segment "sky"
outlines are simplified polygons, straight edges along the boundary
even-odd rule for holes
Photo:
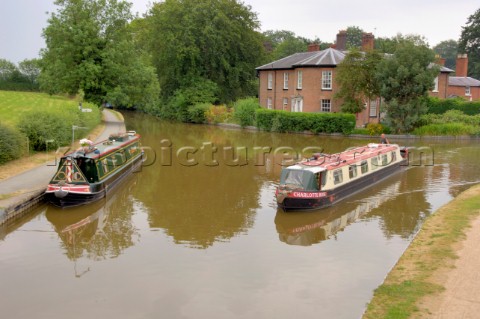
[[[425,36],[431,48],[442,41],[451,39],[458,40],[463,26],[467,23],[467,18],[480,8],[480,2],[476,0],[324,0],[243,0],[244,4],[251,6],[253,12],[257,13],[261,26],[261,31],[272,30],[286,30],[294,32],[298,36],[313,39],[317,37],[323,42],[334,42],[338,31],[351,26],[358,26],[366,32],[371,32],[377,37],[391,37],[399,34],[416,34]],[[0,58],[16,63],[26,59],[38,58],[40,50],[46,46],[42,35],[42,29],[47,26],[48,12],[55,12],[58,8],[53,4],[55,0],[0,0]],[[152,0],[131,0],[133,12],[143,15],[151,5]]]

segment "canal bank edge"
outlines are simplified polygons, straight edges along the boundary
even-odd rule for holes
[[[12,220],[19,218],[26,214],[38,204],[42,202],[44,197],[44,193],[49,180],[57,167],[50,167],[53,169],[44,169],[46,165],[42,165],[2,181],[0,181],[0,189],[8,189],[8,192],[3,193],[14,194],[5,199],[0,199],[0,225]],[[121,131],[125,132],[125,125],[123,115],[116,111],[104,109],[103,113],[102,124],[104,127],[103,131],[95,138],[91,138],[98,141],[107,139],[109,135]],[[29,177],[42,178],[47,182],[45,184],[33,186],[29,184]]]
[[[456,298],[455,284],[451,283],[453,277],[457,284],[463,277],[467,282],[471,282],[470,300],[461,299],[462,309],[457,308],[457,317],[465,313],[465,309],[478,312],[480,305],[474,296],[480,296],[480,282],[470,273],[463,271],[463,265],[480,266],[480,253],[473,260],[471,252],[472,247],[479,247],[476,242],[469,245],[471,241],[476,239],[472,237],[471,232],[480,233],[480,188],[480,183],[470,188],[426,218],[421,228],[396,264],[389,273],[382,284],[376,290],[362,317],[366,319],[389,318],[436,318],[445,307],[445,302]]]
[[[386,134],[387,137],[393,141],[396,139],[405,140],[447,140],[475,140],[480,139],[480,136],[458,135],[460,136],[431,136],[427,135],[423,136],[408,134]],[[375,135],[353,134],[346,135],[342,133],[313,133],[309,131],[305,131],[303,132],[271,132],[274,133],[299,134],[307,135],[328,136],[333,136],[366,139],[372,138],[379,139],[380,135]],[[255,126],[248,126],[242,127],[241,125],[233,123],[211,123],[206,125],[218,126],[229,129],[235,129],[251,131],[255,131],[270,132],[268,131],[263,131]]]

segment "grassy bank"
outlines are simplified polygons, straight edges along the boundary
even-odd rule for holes
[[[93,134],[94,128],[101,122],[101,115],[99,109],[94,105],[83,103],[83,109],[88,108],[92,112],[81,112],[78,107],[79,103],[78,99],[74,99],[63,96],[51,96],[47,94],[28,92],[0,91],[0,155],[4,156],[0,158],[0,179],[6,178],[35,165],[44,160],[41,154],[45,154],[46,142],[52,143],[54,148],[71,144],[73,124],[87,129],[79,129],[75,134],[76,140]],[[47,157],[52,157],[50,153]]]
[[[446,279],[444,274],[453,267],[459,243],[465,238],[465,232],[469,227],[471,220],[480,215],[480,185],[476,185],[461,194],[427,218],[421,230],[382,284],[375,292],[373,298],[369,304],[363,318],[367,319],[390,318],[401,318],[426,317],[430,311],[419,306],[424,298],[434,296],[443,290],[443,285]]]
[[[0,91],[0,117],[1,121],[11,125],[16,125],[23,115],[36,110],[46,112],[53,111],[57,111],[67,107],[73,107],[77,108],[79,103],[78,99],[72,99],[62,96],[53,96],[43,93],[26,92],[4,91]]]

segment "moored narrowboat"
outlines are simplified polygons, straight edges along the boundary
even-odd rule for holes
[[[276,190],[276,198],[278,206],[284,210],[299,210],[316,209],[330,206],[347,197],[391,175],[407,164],[408,156],[408,150],[395,144],[377,144],[371,143],[365,146],[351,148],[341,153],[331,154],[316,153],[312,158],[300,161],[296,164],[282,169],[279,185]]]
[[[126,133],[111,135],[108,140],[95,144],[87,140],[83,143],[85,146],[62,157],[59,162],[58,169],[48,185],[46,192],[47,201],[56,206],[63,207],[70,207],[77,206],[93,202],[105,197],[111,191],[128,175],[138,170],[142,164],[143,152],[140,146],[140,136],[133,131],[130,131]]]

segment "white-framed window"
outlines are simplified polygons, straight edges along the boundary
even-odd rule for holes
[[[271,90],[273,87],[273,75],[270,71],[268,74],[267,87],[267,89]]]
[[[297,89],[302,89],[303,81],[303,73],[300,69],[297,73]]]
[[[364,174],[368,172],[368,162],[365,160],[363,160],[360,165],[362,174]]]
[[[283,110],[286,110],[288,105],[288,98],[283,98]]]
[[[338,169],[333,172],[334,183],[335,185],[343,182],[343,173],[342,169]]]
[[[470,86],[466,86],[465,89],[465,94],[466,96],[470,96],[471,94]]]
[[[327,90],[331,90],[332,88],[332,71],[322,71],[322,89]]]
[[[284,87],[282,88],[287,89],[288,89],[288,86],[289,76],[288,72],[284,72]]]
[[[356,165],[353,165],[349,166],[349,178],[352,179],[356,177],[357,175],[357,167]]]
[[[273,98],[269,97],[267,99],[267,109],[272,109],[272,99]]]
[[[434,85],[433,92],[438,92],[439,79],[438,76],[434,79]]]
[[[292,98],[291,101],[291,111],[294,112],[302,112],[303,110],[303,99],[301,98]]]
[[[321,112],[331,112],[331,100],[329,99],[322,99],[321,102]]]
[[[370,106],[369,117],[377,117],[377,111],[378,101],[376,100],[371,100],[370,102]]]

